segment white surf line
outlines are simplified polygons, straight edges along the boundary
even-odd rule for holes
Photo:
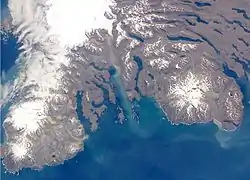
[[[23,44],[21,48],[23,52],[18,59],[21,65],[22,69],[15,80],[13,89],[9,93],[9,98],[14,97],[16,92],[21,89],[30,85],[37,85],[31,91],[30,95],[40,99],[36,100],[23,102],[15,102],[10,108],[4,123],[10,123],[16,129],[24,129],[22,138],[25,140],[25,135],[35,132],[42,127],[43,123],[46,119],[45,106],[46,100],[50,99],[54,94],[50,94],[50,89],[57,89],[64,72],[59,71],[61,63],[67,66],[70,62],[66,57],[67,49],[83,43],[87,38],[85,33],[93,29],[100,28],[106,29],[111,35],[112,25],[112,21],[107,19],[104,15],[105,11],[109,11],[109,6],[115,3],[110,0],[73,0],[69,1],[65,0],[9,0],[9,9],[13,20],[12,24],[16,27],[15,32],[18,36],[19,41]],[[24,157],[26,150],[22,148],[22,155],[18,151],[13,152],[18,157]],[[14,151],[20,143],[11,144]]]

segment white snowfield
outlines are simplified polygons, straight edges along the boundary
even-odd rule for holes
[[[97,28],[103,28],[108,30],[111,35],[112,24],[112,20],[108,20],[104,15],[105,11],[110,11],[109,6],[114,3],[110,0],[25,0],[9,0],[9,7],[15,28],[15,32],[18,36],[19,41],[23,44],[21,48],[23,52],[19,57],[18,61],[21,65],[22,69],[15,81],[11,92],[8,92],[8,98],[14,97],[16,92],[21,89],[30,85],[36,85],[32,90],[30,95],[38,98],[37,100],[21,102],[16,102],[10,107],[8,115],[4,122],[5,123],[9,122],[16,130],[24,129],[23,134],[19,140],[10,146],[16,158],[21,158],[28,154],[25,144],[27,140],[26,135],[33,133],[43,126],[43,121],[47,119],[45,112],[45,102],[55,95],[50,93],[50,89],[57,89],[64,72],[60,71],[60,64],[68,65],[70,62],[66,57],[67,49],[83,43],[87,38],[85,33]]]
[[[167,96],[176,98],[176,102],[175,100],[174,103],[169,103],[177,109],[181,111],[185,108],[186,108],[188,116],[193,118],[192,110],[194,109],[198,109],[202,114],[204,113],[205,114],[208,109],[208,104],[204,101],[206,93],[210,90],[211,86],[211,82],[210,79],[205,76],[200,75],[196,75],[190,71],[189,71],[186,76],[184,80],[179,80],[177,84],[169,86],[171,87]]]

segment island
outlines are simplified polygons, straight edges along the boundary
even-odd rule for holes
[[[154,98],[164,112],[169,122],[175,125],[214,122],[221,130],[234,131],[240,126],[244,110],[242,102],[243,96],[237,80],[244,75],[244,68],[249,66],[246,56],[249,55],[249,43],[246,39],[249,23],[236,11],[232,17],[243,21],[247,25],[241,26],[225,16],[233,12],[234,2],[223,3],[223,12],[219,8],[223,1],[217,2],[211,1],[211,6],[198,4],[193,1],[168,1],[152,0],[144,1],[140,0],[133,3],[119,1],[109,7],[113,13],[104,13],[105,18],[112,21],[111,31],[101,27],[84,32],[86,37],[81,44],[77,44],[72,48],[62,46],[56,36],[51,35],[46,19],[41,19],[37,14],[31,22],[28,16],[15,8],[14,1],[10,6],[12,21],[12,33],[16,35],[23,44],[21,48],[24,52],[19,55],[18,66],[20,70],[3,106],[10,104],[3,123],[5,134],[4,143],[1,147],[1,154],[3,164],[9,173],[16,173],[25,168],[40,170],[45,166],[51,166],[61,164],[75,156],[79,152],[84,150],[84,141],[99,128],[99,120],[105,111],[108,111],[109,103],[117,105],[119,111],[117,115],[120,123],[126,123],[126,119],[132,119],[133,107],[128,105],[133,101],[138,101],[143,97],[149,97]],[[37,12],[46,13],[47,6],[35,3],[34,7],[22,5],[24,9],[29,9],[31,14]],[[126,108],[116,96],[119,91],[122,95]],[[47,36],[36,36],[38,31],[43,32]],[[22,22],[27,20],[27,24],[23,26]]]

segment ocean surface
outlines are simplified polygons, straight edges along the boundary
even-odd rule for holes
[[[188,126],[182,125],[178,126],[174,126],[169,123],[163,113],[152,99],[147,98],[143,98],[138,103],[137,113],[139,123],[128,122],[134,120],[129,118],[123,125],[115,123],[116,113],[116,106],[109,104],[109,110],[104,115],[100,121],[100,127],[95,133],[91,134],[85,145],[84,151],[79,153],[75,158],[67,161],[62,165],[54,167],[46,167],[41,171],[34,171],[30,169],[23,169],[18,176],[5,173],[3,167],[1,168],[2,174],[2,180],[67,180],[71,179],[78,180],[95,180],[99,179],[110,180],[128,180],[159,180],[163,179],[178,180],[220,180],[224,179],[231,180],[247,180],[250,176],[250,139],[249,135],[250,123],[250,106],[245,102],[245,116],[242,124],[239,130],[233,133],[219,132],[216,126],[212,124],[203,124]],[[5,71],[8,71],[14,64],[15,57],[11,58],[8,54],[16,54],[17,50],[13,44],[13,39],[10,39],[10,43],[7,50],[2,51],[2,63]],[[225,146],[224,148],[217,139],[218,133]],[[241,87],[244,94],[245,84],[242,82]],[[5,60],[10,59],[10,62]]]
[[[238,132],[225,134],[232,139],[229,140],[230,147],[226,148],[222,148],[216,138],[217,128],[213,124],[185,126],[173,126],[164,118],[162,113],[152,100],[144,98],[139,103],[139,117],[140,124],[133,128],[127,120],[123,125],[114,123],[116,116],[115,111],[115,106],[111,107],[109,112],[105,113],[103,117],[100,121],[100,128],[95,133],[91,134],[85,145],[85,150],[72,159],[59,166],[53,167],[46,167],[40,172],[27,169],[22,170],[18,176],[2,173],[2,180],[70,180],[68,179],[80,180],[84,179],[91,180],[104,179],[111,180],[127,180],[150,179],[159,180],[163,179],[180,180],[220,180],[224,179],[231,180],[247,180],[250,175],[250,158],[249,153],[250,149],[249,136],[249,114],[245,116],[243,123]],[[143,134],[139,131],[133,129],[143,129]],[[247,106],[246,112],[250,110]]]
[[[240,79],[232,72],[225,68],[225,73],[229,76],[234,78],[240,86],[242,92],[245,96],[244,103],[245,112],[242,124],[238,130],[234,132],[225,132],[221,131],[213,124],[200,124],[188,126],[182,125],[176,126],[172,125],[168,122],[167,118],[152,99],[144,97],[138,102],[136,102],[136,107],[137,120],[139,124],[130,118],[123,124],[115,123],[117,109],[115,105],[109,104],[109,108],[100,120],[99,129],[90,135],[84,146],[84,151],[79,153],[75,158],[67,161],[62,165],[54,167],[46,167],[41,171],[34,171],[30,169],[23,169],[18,176],[5,173],[1,165],[1,179],[6,180],[107,180],[202,180],[248,180],[250,175],[250,106],[247,99],[249,91],[247,82],[244,78]],[[1,71],[7,72],[7,78],[11,79],[15,71],[13,66],[18,55],[18,45],[14,37],[10,37],[5,43],[1,42]],[[126,107],[126,101],[122,101],[123,97],[123,93],[117,93],[117,98],[121,100],[121,106]],[[2,120],[6,110],[1,109]],[[76,103],[80,104],[80,93]],[[77,111],[80,118],[82,112]],[[84,117],[80,120],[84,121]]]

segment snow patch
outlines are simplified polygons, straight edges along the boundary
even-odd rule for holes
[[[61,69],[62,64],[68,67],[70,60],[66,57],[69,49],[82,43],[87,39],[85,33],[93,29],[100,28],[107,29],[111,34],[112,25],[112,21],[107,19],[104,15],[105,11],[110,11],[109,6],[114,3],[110,0],[93,0],[89,1],[83,0],[74,0],[70,1],[64,0],[9,0],[8,5],[12,19],[12,23],[15,28],[14,32],[17,36],[22,45],[20,48],[23,52],[19,56],[17,62],[21,69],[10,92],[4,92],[3,95],[8,94],[9,98],[15,97],[17,93],[25,87],[31,86],[29,97],[33,97],[37,100],[13,102],[13,105],[11,106],[4,122],[9,122],[16,130],[24,129],[24,134],[31,134],[43,126],[43,120],[48,120],[44,112],[46,101],[56,94],[51,94],[51,90],[56,90],[59,86],[64,73]],[[12,149],[21,148],[19,157],[24,156],[25,151],[21,144],[15,144]],[[4,87],[8,90],[10,88]]]
[[[50,6],[46,16],[48,24],[50,28],[50,34],[57,36],[60,42],[63,46],[67,46],[72,47],[79,44],[82,44],[87,38],[85,33],[90,31],[94,29],[100,28],[107,29],[111,35],[112,31],[112,22],[104,16],[105,12],[109,10],[109,5],[114,4],[109,0],[89,0],[91,1],[83,0],[73,0],[69,1],[57,0],[48,0],[46,4]]]

